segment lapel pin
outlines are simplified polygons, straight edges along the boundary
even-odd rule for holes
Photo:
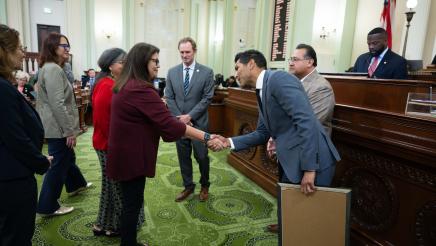
[[[199,69],[197,69],[196,72],[199,72]]]
[[[384,61],[384,64],[387,64],[387,61]]]

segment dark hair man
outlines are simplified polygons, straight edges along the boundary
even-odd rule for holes
[[[301,191],[308,194],[316,191],[315,185],[324,186],[330,186],[335,170],[336,163],[340,158],[336,149],[313,112],[311,105],[300,81],[295,77],[283,71],[275,71],[265,70],[266,60],[261,52],[254,50],[248,50],[237,55],[235,59],[236,78],[240,81],[242,87],[248,84],[256,89],[259,111],[259,117],[256,130],[248,134],[230,138],[220,137],[223,147],[230,147],[237,151],[264,144],[272,137],[277,145],[277,156],[279,163],[279,181],[283,183],[301,183]],[[215,150],[220,150],[222,146],[213,146],[212,143],[209,147]]]
[[[382,28],[378,27],[373,29],[368,33],[367,40],[369,52],[363,54],[358,57],[353,68],[352,72],[359,72],[368,73],[368,77],[372,78],[387,79],[407,79],[407,64],[405,59],[389,49],[387,45],[387,32]]]

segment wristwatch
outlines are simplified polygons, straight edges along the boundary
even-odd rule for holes
[[[210,139],[211,137],[209,133],[205,132],[204,135],[204,142],[207,143]]]

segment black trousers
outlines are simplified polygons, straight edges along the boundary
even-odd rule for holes
[[[202,187],[210,187],[209,177],[210,161],[208,155],[208,149],[205,143],[195,140],[185,139],[181,139],[176,142],[176,146],[177,150],[179,163],[183,180],[183,184],[186,189],[195,189],[195,184],[193,181],[193,172],[192,161],[191,157],[192,149],[194,152],[194,156],[199,165],[200,175],[201,173],[200,182]]]
[[[122,201],[121,226],[121,246],[137,246],[137,225],[140,209],[143,205],[144,195],[145,181],[145,177],[142,176],[128,181],[124,181],[120,182],[123,196],[122,197]]]
[[[2,198],[0,204],[0,246],[30,246],[32,245],[31,241],[34,233],[35,225],[36,208],[37,198],[37,184],[33,175],[28,177],[20,179],[8,181],[0,181],[0,197]]]

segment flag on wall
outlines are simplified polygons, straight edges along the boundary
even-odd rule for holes
[[[392,26],[396,1],[397,0],[384,0],[384,4],[383,9],[381,15],[381,19],[382,25],[385,29],[387,31],[388,37],[388,47],[392,49]]]

